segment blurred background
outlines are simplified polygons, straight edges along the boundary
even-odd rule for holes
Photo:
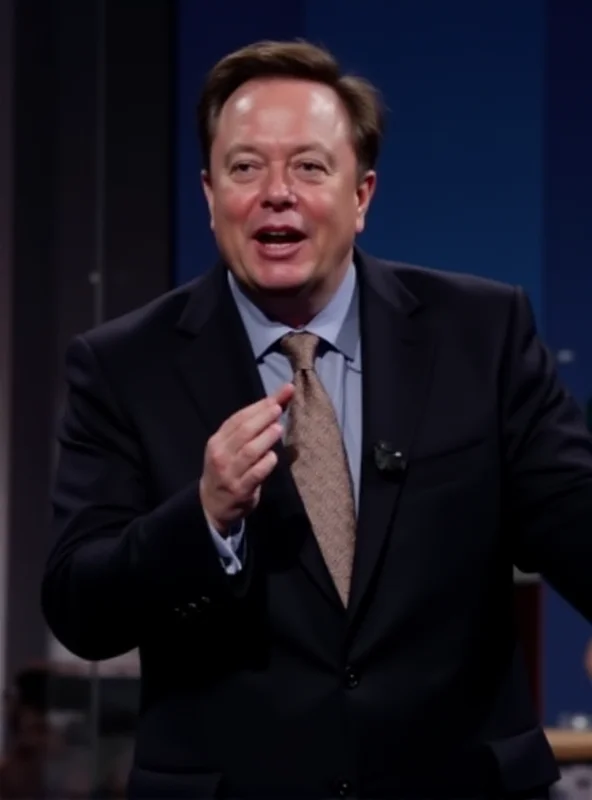
[[[40,614],[39,585],[51,538],[48,502],[63,389],[62,363],[66,345],[72,335],[129,310],[209,268],[216,256],[201,191],[193,107],[206,71],[227,51],[257,39],[303,37],[331,48],[348,69],[362,73],[380,86],[389,109],[388,134],[379,167],[379,189],[361,244],[376,255],[448,270],[471,272],[523,285],[531,297],[543,337],[556,355],[562,377],[592,421],[592,4],[591,0],[294,0],[290,3],[235,0],[0,0],[0,686],[4,699],[0,729],[0,798],[121,798],[132,753],[139,694],[137,653],[100,664],[82,663],[51,638]],[[592,799],[592,629],[535,575],[516,575],[516,624],[529,665],[533,695],[563,768],[557,796]]]

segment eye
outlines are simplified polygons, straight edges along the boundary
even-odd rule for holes
[[[230,170],[231,174],[236,174],[248,176],[256,169],[257,165],[251,162],[240,161],[233,164]]]
[[[325,172],[327,171],[323,164],[317,162],[311,161],[301,161],[297,166],[300,170],[308,174],[315,174]]]

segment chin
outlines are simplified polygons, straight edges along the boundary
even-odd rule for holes
[[[298,297],[306,294],[306,285],[300,284],[285,285],[273,284],[271,285],[257,285],[254,289],[255,294],[262,298],[265,297],[271,299],[286,299]]]
[[[312,270],[310,265],[298,265],[282,263],[259,265],[250,273],[252,285],[260,291],[269,293],[292,294],[297,293],[309,285],[312,277]]]

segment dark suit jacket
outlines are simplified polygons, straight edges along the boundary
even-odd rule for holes
[[[230,296],[223,266],[137,311],[75,339],[67,354],[68,392],[54,498],[57,539],[48,562],[43,589],[43,608],[52,631],[71,650],[85,659],[107,659],[139,646],[144,686],[130,796],[266,798],[495,796],[532,791],[556,780],[556,766],[534,710],[513,618],[513,566],[539,572],[577,608],[592,620],[592,444],[577,406],[558,383],[550,356],[538,340],[525,292],[486,280],[379,261],[358,252],[363,352],[363,451],[361,502],[350,607],[345,612],[328,576],[280,447],[280,463],[265,485],[260,506],[248,520],[248,561],[239,578],[227,577],[220,564],[199,505],[197,486],[206,441],[229,415],[264,395],[244,328]],[[388,440],[405,454],[407,471],[387,477],[374,464],[373,444]]]

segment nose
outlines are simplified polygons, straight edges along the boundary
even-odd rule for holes
[[[275,210],[281,210],[292,207],[296,201],[289,177],[284,169],[278,166],[270,168],[265,182],[263,186],[262,197],[262,206],[265,208],[272,208]]]

